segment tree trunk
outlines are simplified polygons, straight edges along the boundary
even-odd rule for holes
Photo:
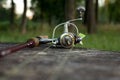
[[[27,8],[27,0],[24,0],[24,12],[23,13],[21,25],[22,29],[22,33],[26,33],[26,26],[27,20],[26,16]]]
[[[104,4],[105,2],[105,10],[104,11],[106,12],[103,13],[105,17],[105,22],[108,23],[109,23],[109,14],[108,7],[109,9],[108,3],[109,5],[109,0],[105,0]]]
[[[95,21],[96,23],[95,18],[95,6],[94,8],[95,4],[94,6],[94,0],[86,0],[86,6],[85,19],[85,23],[87,27],[87,31],[89,34],[97,32],[96,31],[96,26]]]
[[[14,26],[15,13],[15,4],[13,0],[11,0],[11,8],[10,21],[10,25],[12,29]]]
[[[41,31],[43,31],[44,21],[44,8],[45,4],[44,6],[44,0],[41,0],[40,9],[40,23]]]
[[[72,19],[74,19],[75,15],[75,0],[65,0],[65,17],[66,21]],[[74,30],[73,27],[70,27],[69,30],[72,31]]]
[[[98,0],[96,0],[95,9],[95,13],[96,17],[95,15],[96,21],[95,19],[97,25],[98,21],[98,9],[99,3],[98,5]]]

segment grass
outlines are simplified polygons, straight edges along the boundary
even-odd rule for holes
[[[99,29],[96,34],[87,35],[85,39],[84,40],[84,46],[82,47],[92,48],[104,50],[105,50],[120,51],[120,44],[119,46],[120,40],[120,35],[119,37],[120,33],[120,25],[115,26],[107,25],[103,25],[105,26],[101,25],[100,24]]]
[[[107,24],[109,25],[99,25],[98,28],[98,32],[97,30],[96,34],[88,34],[85,32],[85,28],[83,27],[81,27],[79,28],[80,32],[85,33],[86,35],[86,36],[83,41],[84,45],[80,47],[93,48],[103,50],[119,51],[120,51],[120,44],[119,46],[120,40],[120,25],[111,25]],[[51,35],[53,28],[54,27],[50,27],[47,25],[44,26],[42,30],[39,25],[40,24],[34,24],[34,26],[33,28],[31,23],[29,26],[28,24],[28,30],[26,34],[21,34],[20,30],[16,29],[12,30],[2,29],[0,27],[0,42],[23,42],[32,37],[35,37],[41,35],[47,35],[51,36],[52,34]],[[57,33],[59,31],[58,29]],[[78,44],[77,46],[79,46]]]

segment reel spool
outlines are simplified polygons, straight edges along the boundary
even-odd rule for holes
[[[64,33],[60,36],[59,41],[62,47],[68,48],[73,47],[75,42],[75,38],[73,34],[68,32],[69,33]]]

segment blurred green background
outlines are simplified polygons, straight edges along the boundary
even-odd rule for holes
[[[84,6],[86,10],[83,17],[84,18],[83,21],[78,21],[74,23],[78,26],[80,32],[85,34],[86,36],[83,41],[84,43],[84,45],[75,45],[79,47],[92,48],[103,50],[109,50],[116,51],[120,51],[120,44],[119,46],[120,40],[120,11],[119,7],[120,3],[120,0],[0,0],[0,42],[23,42],[32,37],[35,37],[41,35],[47,35],[50,37],[52,36],[52,32],[55,26],[60,23],[68,20],[73,19],[78,17],[78,11],[75,9],[79,6]],[[63,30],[59,30],[58,32],[57,30],[57,34],[58,34]]]

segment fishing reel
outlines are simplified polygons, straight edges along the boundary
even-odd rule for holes
[[[56,47],[70,48],[74,46],[74,45],[78,43],[82,44],[82,39],[86,36],[84,34],[80,33],[79,32],[78,27],[73,23],[72,22],[80,20],[81,22],[83,14],[83,13],[85,10],[85,8],[80,6],[77,8],[79,14],[79,18],[70,20],[63,23],[58,24],[54,29],[52,35],[52,39],[44,38],[42,39],[41,37],[40,42],[46,43],[44,42],[52,42],[53,46]],[[63,27],[63,33],[58,36],[58,38],[55,38],[56,31],[59,27]],[[76,31],[77,32],[70,32],[69,29],[70,27],[74,27]]]
[[[82,39],[86,36],[84,34],[80,33],[79,32],[79,31],[76,25],[72,23],[71,22],[71,21],[82,20],[82,18],[78,18],[78,19],[71,20],[64,23],[62,23],[56,26],[53,31],[52,38],[51,39],[46,37],[36,37],[39,38],[40,45],[41,44],[50,43],[51,42],[53,46],[53,47],[57,47],[70,48],[74,46],[74,45],[78,43],[82,44]],[[64,25],[64,30],[62,34],[60,34],[56,39],[55,37],[56,31],[59,27],[63,27]],[[77,32],[71,32],[69,31],[69,27],[74,27],[76,31]]]
[[[83,39],[81,37],[76,34],[80,34],[79,33],[77,26],[69,21],[68,21],[64,23],[62,23],[60,24],[55,27],[53,31],[52,39],[53,39],[52,42],[53,46],[57,47],[61,46],[59,47],[70,48],[74,46],[74,44],[78,43]],[[62,27],[64,26],[64,30],[62,34],[57,38],[53,38],[56,36],[55,35],[57,28]],[[70,32],[69,31],[69,27],[75,27],[76,31],[76,33]]]

